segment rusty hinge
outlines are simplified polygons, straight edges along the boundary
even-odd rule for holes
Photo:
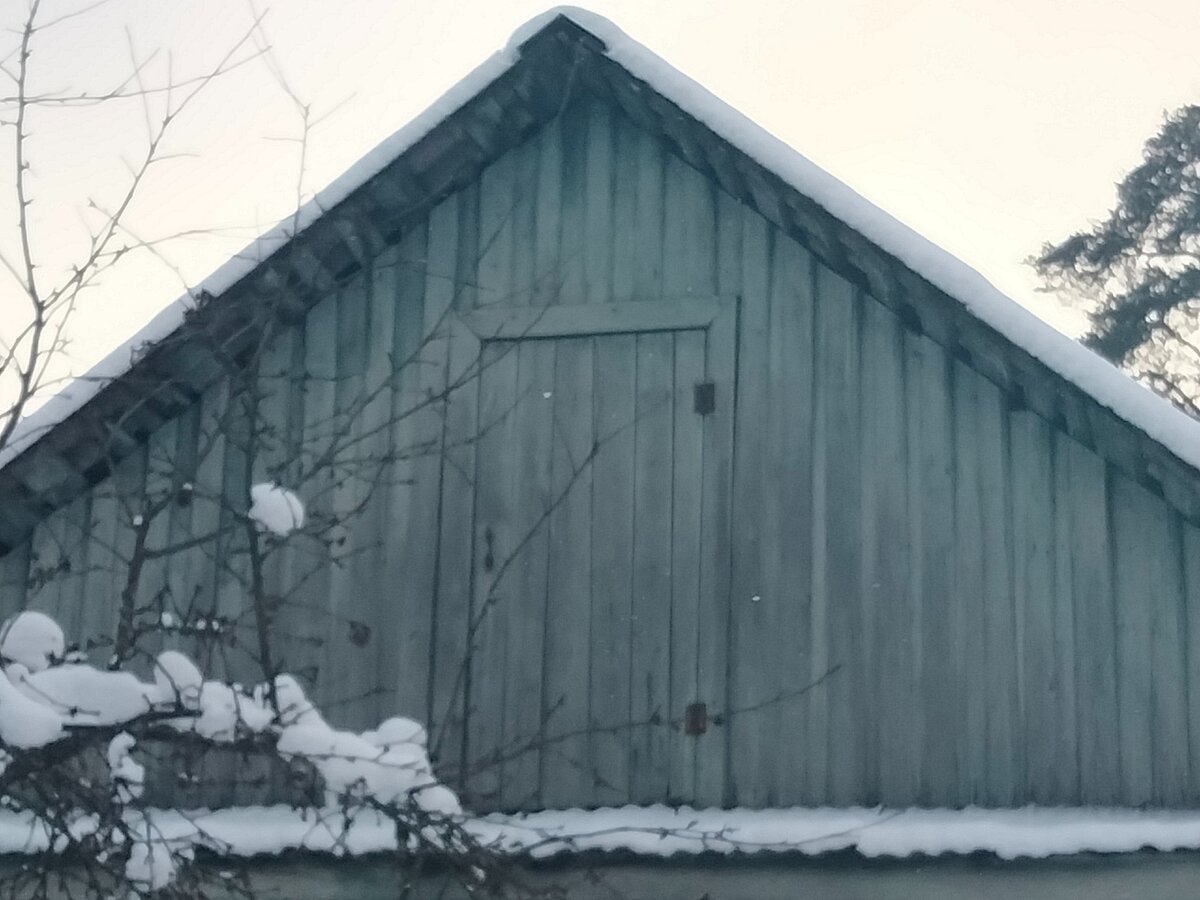
[[[698,382],[694,387],[694,411],[702,416],[714,412],[716,403],[715,385],[712,381]]]
[[[684,734],[691,736],[699,736],[706,732],[708,724],[708,717],[706,704],[701,701],[687,705],[684,716]]]

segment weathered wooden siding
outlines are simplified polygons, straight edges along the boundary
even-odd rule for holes
[[[27,545],[0,559],[3,606],[48,608],[82,641],[110,632],[134,529],[128,497],[163,479],[194,483],[194,499],[155,525],[154,541],[186,542],[220,524],[218,497],[243,498],[251,481],[274,476],[292,484],[339,437],[342,447],[301,490],[323,535],[273,554],[266,575],[290,599],[277,628],[282,662],[316,681],[334,719],[360,726],[397,711],[430,720],[439,762],[449,770],[486,758],[488,739],[507,748],[563,731],[553,750],[507,756],[476,796],[480,805],[589,804],[675,800],[703,804],[1196,804],[1200,799],[1200,550],[1200,528],[1076,439],[1008,399],[969,364],[815,259],[803,246],[690,168],[668,147],[601,102],[582,101],[482,174],[282,333],[260,362],[266,449],[251,462],[239,448],[239,398],[221,384],[122,464],[115,477],[45,519]],[[736,347],[695,330],[484,344],[485,376],[467,378],[481,346],[453,323],[475,310],[689,300],[721,300],[737,306]],[[155,560],[141,589],[147,604],[168,587],[170,603],[244,623],[244,548],[235,534]],[[489,617],[481,573],[489,532],[538,520],[558,473],[599,445],[585,495],[571,494],[523,550],[503,611]],[[680,398],[700,372],[730,372],[704,422]],[[250,646],[218,658],[216,643],[199,634],[182,642],[242,679],[253,676]],[[681,720],[691,703],[704,703],[710,720],[703,735],[685,735]],[[378,479],[363,477],[362,457],[396,457]],[[659,395],[676,397],[665,419],[637,413]],[[423,402],[452,386],[448,404]]]

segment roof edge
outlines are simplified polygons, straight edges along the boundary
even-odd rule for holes
[[[1099,356],[1058,331],[990,283],[981,274],[854,191],[627,35],[604,17],[576,7],[558,5],[519,26],[505,46],[480,64],[407,125],[379,144],[300,209],[254,241],[153,318],[130,339],[44,404],[20,421],[7,447],[0,449],[1,470],[91,400],[108,383],[129,371],[142,347],[159,342],[176,331],[201,294],[221,295],[433,130],[439,124],[514,66],[531,40],[554,26],[570,26],[579,39],[596,41],[597,49],[720,137],[963,306],[972,315],[1123,420],[1137,428],[1193,469],[1200,472],[1200,424]]]

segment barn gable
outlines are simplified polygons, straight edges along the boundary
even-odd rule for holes
[[[483,806],[588,805],[675,800],[704,805],[1109,803],[1183,805],[1197,800],[1190,753],[1200,754],[1200,693],[1189,691],[1199,551],[1193,466],[1108,406],[819,204],[623,66],[621,54],[565,16],[523,37],[513,61],[289,244],[241,274],[196,313],[206,341],[168,339],[2,470],[4,603],[53,607],[70,632],[93,637],[111,629],[129,549],[139,538],[130,498],[187,481],[197,498],[155,519],[153,541],[185,549],[152,561],[140,602],[198,609],[232,623],[248,613],[231,511],[255,479],[304,479],[315,520],[329,522],[328,540],[277,555],[267,575],[297,608],[281,614],[282,655],[353,723],[401,710],[443,728],[439,759]],[[262,358],[245,361],[262,393],[263,446],[248,456],[238,385],[210,357],[238,358],[265,327],[277,330]],[[320,456],[328,439],[353,433],[337,459]],[[243,648],[227,665],[250,678],[253,653]],[[389,459],[368,479],[349,459]]]

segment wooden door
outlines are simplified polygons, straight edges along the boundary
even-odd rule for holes
[[[734,305],[709,300],[476,312],[460,323],[474,336],[475,370],[464,390],[473,394],[474,432],[447,439],[471,448],[469,478],[444,479],[445,491],[471,490],[470,521],[442,526],[443,541],[470,542],[471,572],[443,589],[468,597],[439,593],[439,610],[465,610],[461,758],[469,800],[477,808],[506,809],[696,799],[697,769],[723,765],[723,736],[711,732],[684,734],[683,721],[687,707],[719,708],[723,698],[728,562],[728,498],[733,412]],[[443,511],[466,508],[462,497],[443,496]]]

